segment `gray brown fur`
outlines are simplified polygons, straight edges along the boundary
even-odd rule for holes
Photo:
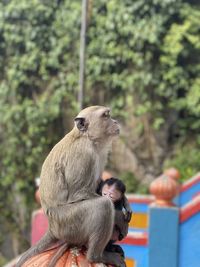
[[[42,207],[47,215],[49,223],[49,229],[45,237],[36,246],[31,248],[21,258],[16,267],[22,266],[25,261],[32,256],[42,251],[56,240],[65,240],[69,246],[75,245],[78,246],[86,245],[88,248],[87,257],[90,262],[100,262],[113,264],[117,266],[124,266],[123,260],[118,253],[105,252],[104,249],[111,236],[114,224],[115,212],[112,202],[108,199],[97,195],[96,191],[98,180],[102,173],[107,159],[107,155],[114,136],[118,136],[119,130],[118,123],[108,116],[106,118],[105,114],[109,113],[109,108],[98,106],[93,106],[85,109],[80,112],[75,120],[75,125],[71,132],[66,135],[60,142],[56,144],[47,157],[42,167],[41,175],[40,194]],[[127,230],[125,228],[125,235]]]

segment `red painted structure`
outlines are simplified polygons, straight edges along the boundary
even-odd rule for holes
[[[196,213],[200,212],[200,196],[196,196],[194,199],[187,204],[180,209],[180,214],[179,219],[181,223],[187,220],[191,217],[195,215]]]
[[[134,232],[136,233],[129,233],[126,238],[125,238],[121,241],[118,243],[121,244],[131,245],[138,246],[147,246],[148,244],[148,234],[146,233],[140,233]]]
[[[156,198],[152,195],[139,195],[133,194],[135,195],[129,195],[128,199],[129,201],[129,203],[137,203],[144,204],[148,204],[152,203],[155,199]]]
[[[200,182],[200,173],[199,173],[192,178],[185,182],[184,183],[181,187],[181,192],[183,192],[187,190],[193,186],[194,185]]]
[[[43,211],[42,208],[33,212],[32,219],[31,236],[31,245],[33,245],[37,243],[46,232],[48,227],[48,220]]]

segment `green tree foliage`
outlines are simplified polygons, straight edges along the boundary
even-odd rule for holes
[[[15,230],[17,234],[25,236],[33,201],[34,177],[39,175],[42,162],[52,146],[68,129],[67,117],[77,111],[76,100],[78,84],[79,44],[81,9],[81,1],[57,0],[3,0],[0,4],[0,149],[0,184],[2,189],[0,193],[1,216],[6,219],[5,228],[9,231]],[[85,104],[109,104],[113,109],[114,113],[126,123],[126,118],[133,116],[141,117],[147,114],[152,128],[159,133],[164,125],[170,124],[168,137],[170,145],[178,143],[180,147],[189,143],[190,151],[195,145],[197,152],[200,144],[199,126],[200,104],[200,80],[198,76],[200,65],[199,55],[200,51],[200,5],[198,1],[168,0],[139,0],[109,1],[91,1],[93,5],[88,17]],[[187,152],[179,149],[171,156],[176,158]],[[199,161],[194,161],[195,165],[190,173],[200,168]],[[184,162],[187,170],[186,158]],[[196,156],[191,152],[191,157]]]
[[[20,236],[25,235],[26,223],[30,224],[30,210],[32,206],[34,194],[34,179],[40,172],[40,167],[46,153],[63,134],[61,115],[75,109],[75,105],[78,70],[78,51],[77,42],[79,38],[80,14],[80,5],[76,3],[53,1],[24,1],[13,1],[1,1],[0,6],[0,85],[0,116],[1,120],[0,127],[0,164],[1,172],[0,181],[2,189],[0,193],[0,204],[7,222],[5,226],[9,233],[15,229]]]
[[[101,88],[104,90],[105,100],[114,99],[112,104],[118,108],[126,108],[127,104],[127,96],[132,95],[134,103],[137,107],[136,114],[140,115],[149,112],[153,115],[155,126],[159,126],[163,121],[163,112],[172,109],[179,112],[185,109],[196,119],[197,109],[193,106],[199,103],[199,96],[198,89],[199,81],[198,77],[199,63],[199,15],[200,17],[199,5],[189,5],[187,2],[170,0],[158,1],[125,1],[117,5],[115,1],[102,1],[95,5],[89,29],[88,57],[87,66],[89,90],[93,87]],[[182,115],[187,122],[187,116]]]
[[[199,119],[200,111],[200,91],[199,87],[200,49],[200,4],[196,1],[153,0],[149,1],[130,1],[126,0],[118,4],[114,1],[102,1],[95,4],[89,30],[87,70],[88,91],[90,95],[89,102],[91,98],[91,89],[96,88],[93,100],[105,102],[110,101],[113,108],[117,115],[125,119],[133,114],[138,117],[147,116],[152,129],[158,132],[168,124],[168,142],[172,151],[174,147],[170,144],[176,144],[175,150],[178,142],[179,147],[186,146],[186,150],[191,152],[199,149],[200,136],[199,131],[200,123]],[[195,165],[190,166],[185,157],[185,170],[190,168],[190,172],[184,171],[183,176],[194,174],[200,168],[200,164],[194,159]],[[173,153],[168,153],[171,157],[184,159],[180,148]],[[145,126],[143,125],[139,128],[143,131]],[[181,168],[180,164],[174,164]]]
[[[187,144],[187,146],[183,147],[180,145],[178,145],[174,151],[174,153],[173,157],[170,158],[165,161],[164,166],[165,168],[169,168],[172,166],[173,166],[179,170],[180,170],[180,181],[182,182],[186,180],[190,177],[194,176],[195,174],[199,172],[200,168],[199,161],[200,155],[200,151],[198,147],[194,147],[194,145],[191,145]]]

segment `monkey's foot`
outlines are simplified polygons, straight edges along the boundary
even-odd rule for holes
[[[88,258],[90,262],[94,262],[97,263],[101,262],[105,264],[107,266],[125,267],[126,267],[126,263],[125,263],[124,259],[119,253],[113,252],[104,251],[101,257],[98,257],[94,255],[88,255]]]

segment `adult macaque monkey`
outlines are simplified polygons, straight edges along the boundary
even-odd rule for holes
[[[117,122],[110,117],[110,109],[102,106],[91,106],[81,111],[75,119],[75,125],[71,132],[66,135],[60,142],[55,145],[47,157],[42,167],[40,189],[41,203],[49,222],[49,228],[45,236],[34,246],[29,249],[21,258],[15,267],[20,267],[28,258],[41,252],[56,241],[61,240],[66,241],[68,246],[74,245],[79,246],[86,245],[88,249],[87,254],[87,259],[91,262],[99,262],[112,264],[118,266],[124,266],[124,262],[120,255],[116,253],[103,251],[106,245],[110,239],[113,231],[115,213],[113,205],[109,199],[100,196],[96,194],[97,184],[105,165],[109,148],[114,137],[119,134],[119,127]]]

